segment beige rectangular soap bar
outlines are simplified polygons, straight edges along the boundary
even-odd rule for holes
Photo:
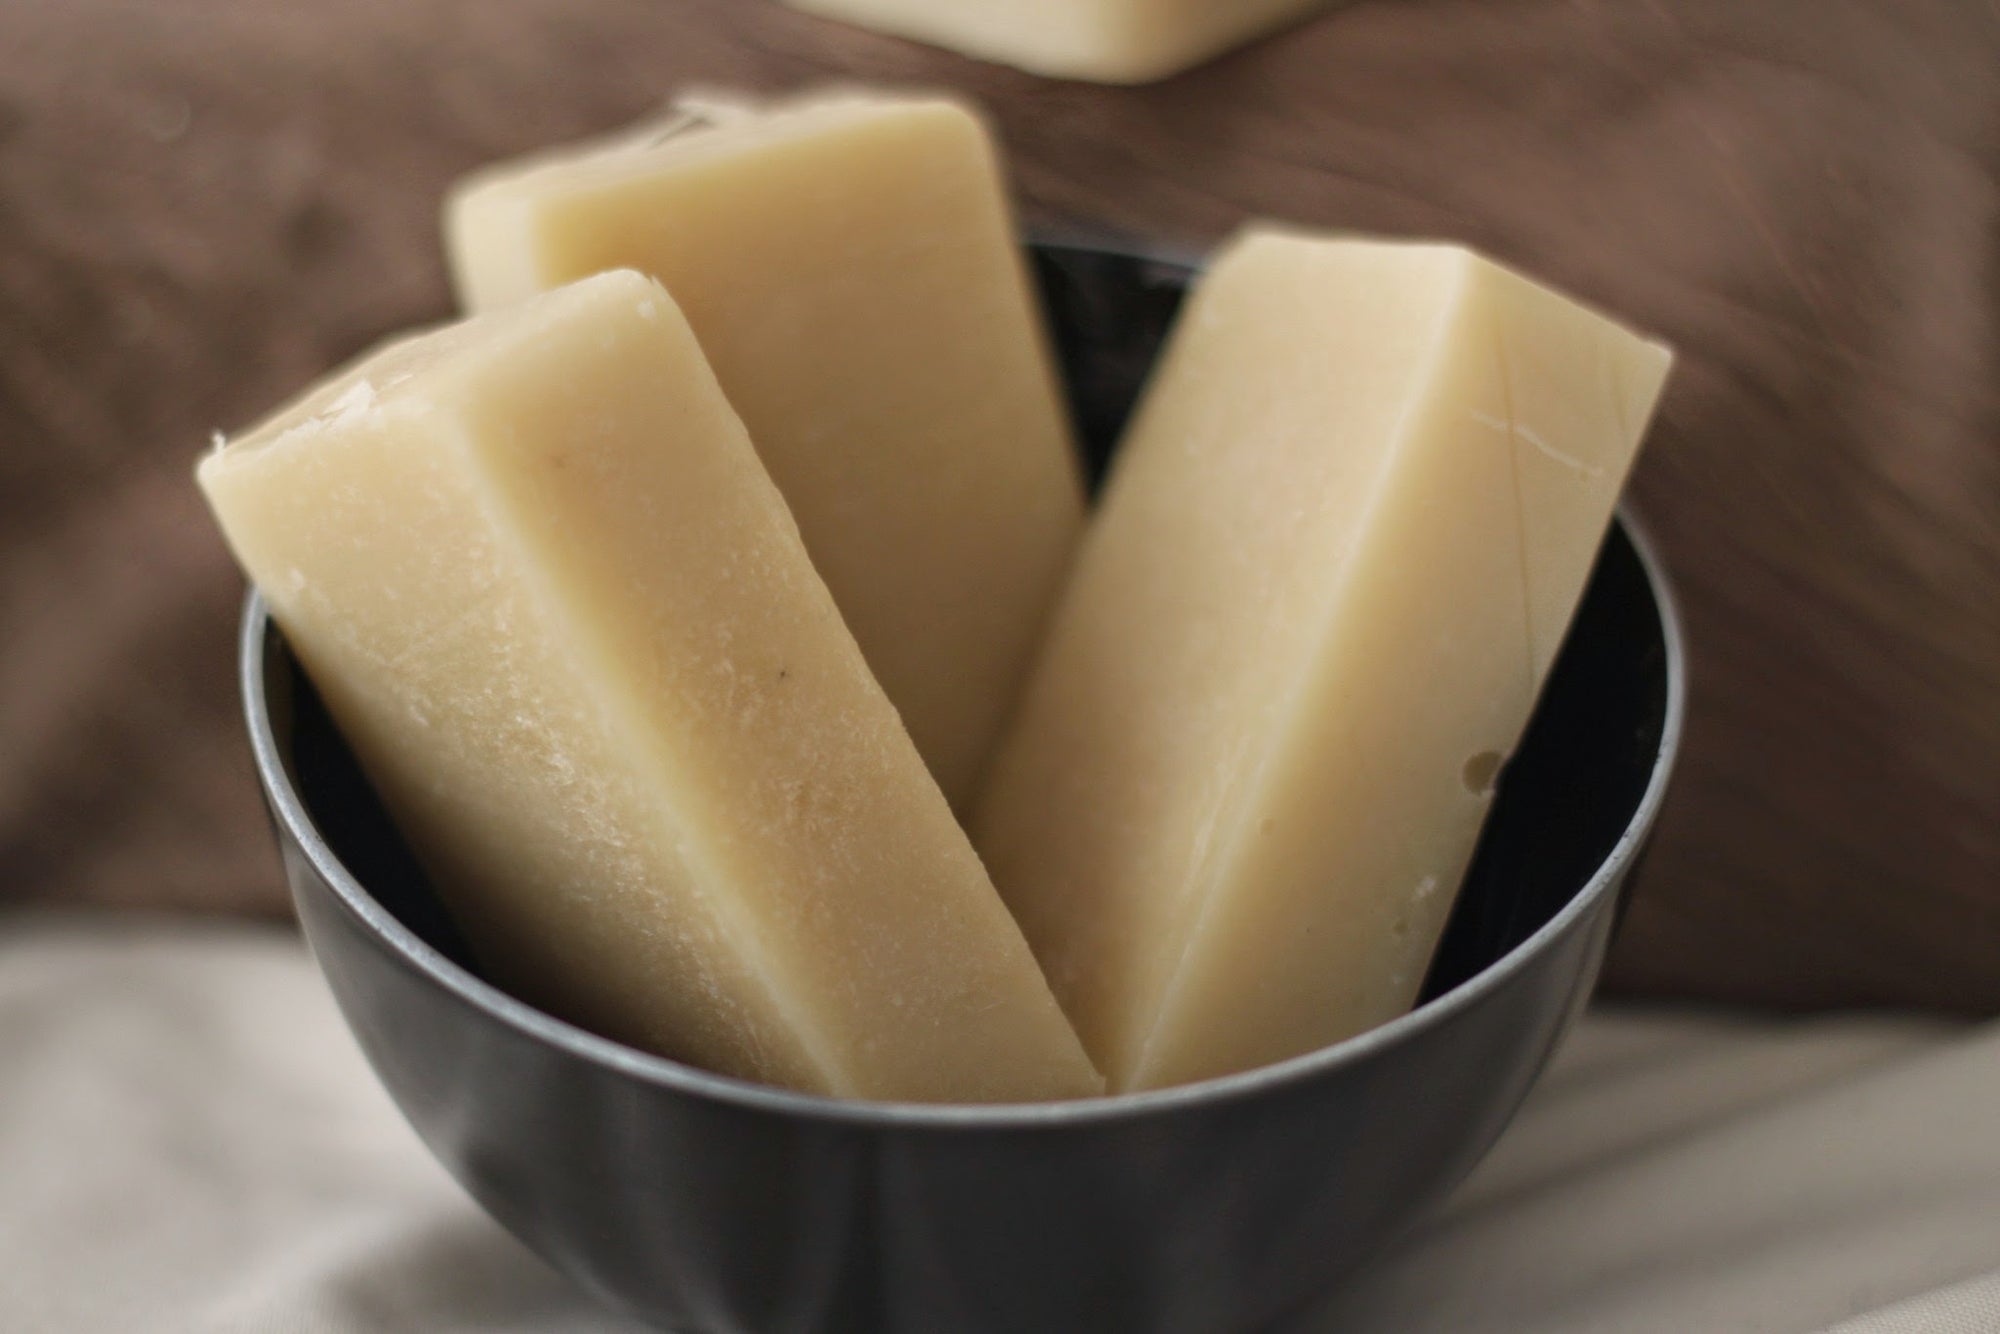
[[[1330,0],[786,0],[795,8],[929,43],[1049,76],[1119,84],[1142,83],[1167,77],[1325,5]]]
[[[975,821],[975,842],[1113,1089],[1147,1088],[1235,1071],[1308,1051],[1386,1021],[1411,1005],[1490,803],[1492,773],[1517,741],[1585,581],[1668,368],[1670,353],[1582,307],[1459,248],[1251,230],[1222,252],[1184,311],[1119,454],[1106,496]]]
[[[480,310],[607,268],[633,267],[661,279],[680,304],[800,527],[808,549],[876,674],[952,803],[967,806],[1022,679],[1082,523],[1081,482],[989,139],[979,121],[954,101],[829,94],[758,110],[714,100],[615,140],[488,169],[459,186],[447,208],[448,241],[461,296]]]
[[[620,271],[374,353],[201,462],[198,477],[230,543],[487,969],[518,993],[594,1030],[729,1074],[837,1095],[903,1100],[1012,1101],[1088,1094],[1100,1085],[1016,928],[846,629],[679,310],[653,280]]]

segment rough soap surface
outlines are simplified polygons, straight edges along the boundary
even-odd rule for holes
[[[679,303],[799,525],[807,547],[868,660],[953,805],[968,808],[1069,561],[1082,518],[1081,482],[989,136],[975,115],[951,100],[834,92],[763,107],[712,96],[605,142],[575,146],[481,171],[460,185],[447,208],[447,236],[461,298],[481,310],[608,268],[632,267],[660,278]]]
[[[1088,1094],[1100,1084],[945,801],[862,659],[677,306],[653,280],[618,271],[375,353],[202,462],[198,475],[227,537],[482,961],[501,983],[585,1027],[731,1074],[833,1094],[897,1100],[1026,1100]]]

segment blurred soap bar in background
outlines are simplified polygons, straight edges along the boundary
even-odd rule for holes
[[[446,232],[458,290],[468,307],[484,310],[600,270],[627,266],[658,277],[678,301],[800,528],[807,548],[877,676],[953,806],[967,809],[1069,560],[1082,521],[1082,483],[993,146],[981,120],[954,100],[839,91],[762,107],[711,96],[614,138],[491,167],[460,184],[447,205]]]
[[[1671,361],[1667,349],[1461,248],[1253,229],[1224,249],[1189,301],[1115,460],[1103,503],[974,821],[975,842],[1113,1091],[1177,1084],[1301,1054],[1390,1020],[1412,1005],[1492,799],[1496,774],[1519,737],[1579,597]]]
[[[1023,941],[815,573],[791,520],[674,303],[654,280],[622,270],[386,347],[203,460],[198,477],[229,542],[486,970],[521,997],[603,1034],[728,1074],[833,1095],[920,1101],[1024,1100],[1090,1094],[1101,1085]]]
[[[948,48],[1046,76],[1131,85],[1161,79],[1204,61],[1287,22],[1327,6],[1327,0],[1031,0],[785,0],[795,8]]]

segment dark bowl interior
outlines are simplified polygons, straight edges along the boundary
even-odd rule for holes
[[[302,922],[345,1015],[388,1089],[435,1154],[500,1221],[600,1298],[672,1327],[693,1329],[1038,1330],[1225,1330],[1310,1325],[1313,1299],[1455,1183],[1498,1135],[1590,990],[1667,777],[1680,728],[1681,663],[1675,619],[1657,568],[1624,520],[1612,532],[1525,740],[1508,765],[1486,830],[1415,1013],[1360,1038],[1271,1068],[1176,1090],[1072,1104],[995,1109],[844,1104],[747,1085],[617,1046],[533,1010],[487,985],[255,597],[244,622],[244,684],[252,738]],[[1187,284],[1185,267],[1088,248],[1038,245],[1033,251],[1092,476],[1096,478]]]

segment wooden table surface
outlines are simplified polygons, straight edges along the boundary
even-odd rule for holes
[[[279,886],[242,754],[228,665],[237,582],[188,486],[188,465],[212,427],[241,425],[376,336],[447,312],[434,213],[444,184],[477,162],[614,126],[694,82],[777,90],[827,78],[951,85],[983,100],[1006,139],[1029,223],[1196,250],[1250,216],[1467,240],[1676,343],[1682,358],[1634,489],[1683,594],[1695,666],[1689,745],[1644,884],[1614,957],[1613,982],[1629,990],[1800,1005],[1894,1001],[2000,1011],[2000,245],[2000,15],[1968,0],[1362,0],[1170,82],[1133,91],[1051,82],[794,14],[764,0],[365,0],[275,7],[256,0],[29,0],[0,8],[0,655],[0,894],[274,908]]]

